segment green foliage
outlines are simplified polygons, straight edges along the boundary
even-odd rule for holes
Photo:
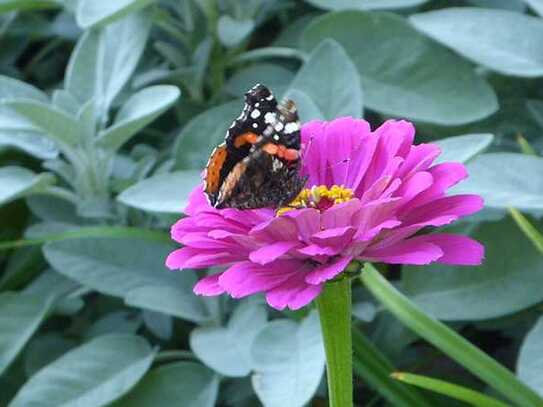
[[[216,270],[171,272],[163,264],[173,246],[167,231],[181,215],[213,148],[221,142],[233,119],[239,115],[245,91],[259,81],[269,86],[277,96],[295,99],[303,121],[348,116],[365,117],[374,128],[390,117],[412,120],[417,128],[417,142],[436,142],[443,152],[438,161],[465,162],[470,176],[454,192],[482,194],[486,210],[455,228],[486,245],[486,262],[480,267],[405,267],[382,271],[406,297],[373,273],[353,282],[354,395],[356,405],[458,406],[434,390],[472,402],[500,392],[518,406],[543,405],[542,319],[543,289],[541,242],[543,199],[543,0],[465,0],[452,2],[419,0],[0,0],[0,346],[0,405],[17,406],[139,407],[180,405],[194,407],[304,406],[326,398],[323,343],[316,313],[310,309],[294,313],[272,311],[258,297],[240,301],[195,296],[192,290],[197,279]],[[441,379],[425,383],[425,390],[399,382],[389,375],[399,369]],[[505,368],[469,343],[475,343]],[[451,359],[467,370],[458,370]]]

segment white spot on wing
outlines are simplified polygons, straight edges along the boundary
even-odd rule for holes
[[[279,122],[277,122],[274,127],[277,132],[278,130],[278,132],[282,131],[284,127],[283,123]]]
[[[299,124],[296,122],[289,122],[291,123],[287,123],[285,127],[285,132],[286,134],[290,134],[295,132],[299,130]]]
[[[260,117],[261,113],[260,110],[256,109],[251,112],[251,118],[256,119],[259,117]]]
[[[257,127],[258,129],[258,124],[257,123],[253,123],[252,126],[252,127],[256,129]]]
[[[269,112],[264,115],[264,120],[266,124],[270,124],[274,122],[275,120],[275,113],[271,112]]]
[[[280,139],[279,135],[275,134],[273,137],[274,140],[279,141]]]

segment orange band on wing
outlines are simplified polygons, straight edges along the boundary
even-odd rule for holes
[[[225,161],[227,157],[227,152],[226,147],[223,145],[216,148],[212,154],[209,160],[208,164],[206,168],[205,187],[206,192],[211,193],[217,192],[219,189],[220,173]]]
[[[255,144],[258,140],[259,138],[255,133],[249,132],[240,135],[235,138],[234,143],[235,148],[239,148],[244,145],[248,143],[251,144]]]

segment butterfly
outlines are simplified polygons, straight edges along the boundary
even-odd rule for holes
[[[301,142],[300,123],[295,103],[289,99],[278,103],[269,89],[262,84],[258,84],[245,93],[245,105],[240,115],[233,122],[226,134],[225,141],[213,150],[205,169],[204,178],[204,191],[211,205],[217,209],[226,208],[251,209],[267,207],[276,208],[286,205],[294,199],[304,187],[305,180],[299,173],[301,164],[300,155]]]

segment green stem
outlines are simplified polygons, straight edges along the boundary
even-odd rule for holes
[[[543,407],[543,401],[533,390],[517,379],[513,373],[444,324],[426,314],[393,286],[370,264],[366,264],[362,273],[361,278],[367,289],[398,319],[421,337],[425,339],[496,390],[512,401],[523,407]]]
[[[343,279],[339,281],[326,284],[323,293],[318,297],[317,302],[324,342],[326,356],[329,402],[329,407],[353,407],[352,360],[351,308],[351,283],[349,279]]]

